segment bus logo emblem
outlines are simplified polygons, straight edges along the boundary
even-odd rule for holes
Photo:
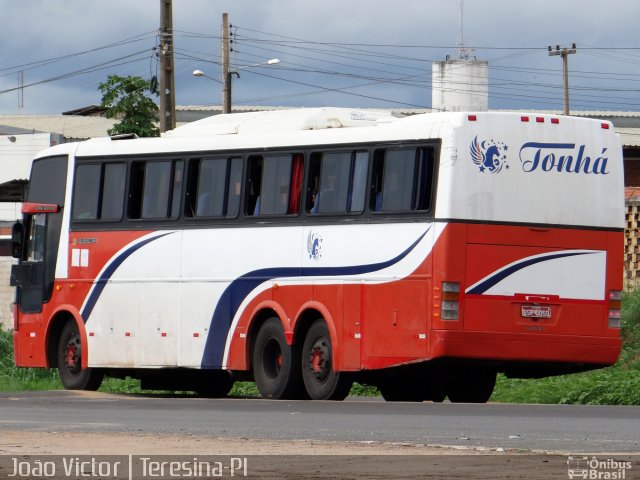
[[[492,173],[498,173],[504,168],[508,169],[509,165],[506,161],[506,154],[508,147],[504,143],[491,140],[478,141],[477,135],[471,143],[470,150],[471,158],[474,164],[478,166],[481,173],[488,171]]]
[[[322,238],[319,234],[310,232],[307,239],[307,251],[310,259],[317,260],[321,259]]]

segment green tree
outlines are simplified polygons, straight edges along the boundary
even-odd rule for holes
[[[145,95],[145,92],[155,93],[152,87],[152,82],[136,76],[123,77],[115,75],[109,75],[106,82],[100,84],[99,88],[103,95],[101,106],[106,109],[106,117],[119,119],[112,129],[108,130],[109,135],[129,134],[134,133],[141,137],[150,137],[159,136],[160,132],[155,124],[158,107],[152,99]]]

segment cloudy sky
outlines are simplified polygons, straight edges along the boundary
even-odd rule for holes
[[[277,66],[245,68],[233,83],[233,104],[253,105],[374,107],[383,108],[431,107],[431,62],[458,56],[456,47],[460,39],[460,0],[325,0],[316,3],[305,0],[174,0],[175,78],[178,105],[211,105],[220,103],[220,85],[209,78],[193,78],[192,71],[199,68],[215,79],[220,75],[220,28],[222,12],[228,12],[235,40],[231,64],[238,68],[274,58],[282,60]],[[572,110],[640,110],[640,34],[637,25],[640,12],[639,0],[537,0],[529,2],[510,0],[465,0],[464,5],[463,39],[466,47],[475,47],[474,56],[489,63],[489,108],[562,109],[562,60],[548,55],[547,45],[577,46],[578,53],[569,57]],[[151,77],[159,72],[156,53],[160,0],[30,0],[16,1],[4,0],[0,22],[0,115],[19,112],[19,76],[22,71],[24,114],[57,113],[101,102],[98,85],[111,74]]]

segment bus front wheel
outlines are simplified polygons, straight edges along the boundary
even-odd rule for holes
[[[279,318],[273,317],[266,320],[259,329],[252,352],[252,365],[255,383],[261,395],[266,398],[281,399],[293,399],[300,398],[303,388],[300,376],[299,359],[299,354],[296,348],[287,344]]]
[[[302,352],[302,376],[306,390],[311,399],[318,400],[343,400],[349,394],[353,381],[343,372],[334,371],[332,348],[329,330],[323,319],[318,319],[312,324],[305,337]]]
[[[72,390],[97,390],[101,385],[103,378],[103,373],[99,370],[88,368],[82,368],[82,359],[84,354],[86,356],[85,347],[82,343],[80,333],[77,324],[73,321],[68,321],[64,327],[61,334],[58,345],[57,359],[58,371],[61,381],[65,389]]]

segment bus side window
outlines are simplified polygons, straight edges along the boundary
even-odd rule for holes
[[[149,162],[138,161],[131,163],[131,171],[129,189],[128,218],[133,219],[176,219],[179,214],[183,177],[184,162],[180,160],[147,161]]]
[[[163,218],[168,216],[169,201],[171,189],[171,162],[166,161],[160,162],[148,162],[145,169],[144,176],[144,180],[141,218],[146,219],[150,219]]]
[[[227,158],[219,158],[217,159],[205,159],[200,162],[200,173],[198,183],[195,215],[198,217],[219,217],[223,215],[224,211],[225,187],[226,182]]]
[[[307,212],[312,215],[320,214],[353,213],[360,213],[363,209],[366,190],[366,179],[368,163],[368,152],[362,151],[347,151],[345,152],[326,152],[322,154],[315,154],[312,158],[309,178]]]
[[[258,215],[260,212],[260,199],[262,180],[262,172],[263,160],[262,156],[250,156],[248,160],[247,183],[245,209],[245,215],[249,216]]]
[[[375,212],[404,212],[417,210],[424,211],[430,208],[435,153],[433,147],[423,148],[405,148],[382,150],[376,151],[372,179],[370,199],[370,209]]]
[[[376,150],[374,154],[373,167],[370,190],[370,203],[369,207],[371,211],[377,212],[381,211],[382,207],[383,192],[382,191],[382,183],[384,164],[384,160],[385,150]]]
[[[352,162],[351,187],[348,202],[347,210],[353,213],[358,212],[362,212],[364,208],[366,191],[367,175],[369,155],[367,151],[362,151],[358,152],[354,152]]]
[[[190,159],[188,163],[185,191],[184,216],[190,218],[194,217],[196,213],[196,203],[198,199],[198,183],[201,159]]]
[[[184,173],[184,162],[181,160],[175,160],[173,164],[172,192],[169,200],[170,204],[170,213],[169,218],[176,219],[180,214],[180,209],[182,188]]]
[[[145,162],[141,161],[135,161],[131,163],[130,170],[129,190],[127,208],[127,216],[131,219],[137,219],[141,218],[142,197],[142,193],[144,181],[144,172]]]
[[[243,162],[242,158],[238,157],[229,159],[227,174],[228,181],[227,186],[228,193],[227,198],[227,202],[225,216],[229,218],[234,218],[238,216],[240,208],[240,201],[242,177],[242,170]]]
[[[187,183],[185,214],[188,217],[236,217],[239,211],[242,168],[242,158],[237,157],[233,158],[212,158],[190,161]]]
[[[433,175],[435,159],[435,149],[431,147],[419,149],[418,165],[417,168],[416,185],[415,189],[416,193],[414,202],[415,210],[429,210],[431,206]]]
[[[124,201],[124,197],[126,181],[126,164],[122,163],[108,163],[104,164],[103,184],[100,211],[100,219],[104,221],[118,221],[122,220]]]
[[[101,164],[85,164],[77,166],[74,182],[74,196],[72,212],[72,218],[75,220],[96,220],[98,216],[99,201],[101,180]]]
[[[304,158],[302,154],[280,154],[282,155],[250,156],[248,164],[247,187],[245,206],[245,215],[252,216],[261,215],[286,215],[299,213],[302,183]]]
[[[416,155],[416,149],[396,149],[388,150],[385,158],[382,193],[382,211],[406,211],[411,210],[415,175]]]
[[[305,209],[307,213],[314,215],[318,213],[318,199],[317,197],[319,189],[319,185],[321,162],[321,154],[317,153],[313,153],[310,157],[309,164],[309,175],[307,184],[306,199],[306,205]]]
[[[292,173],[292,169],[293,159],[291,154],[279,155],[265,156],[263,165],[260,201],[260,208],[257,214],[264,215],[284,215],[288,212]]]
[[[126,163],[103,163],[101,164],[82,164],[77,167],[74,183],[74,193],[72,213],[73,220],[114,221],[120,221],[122,217],[126,176]]]

